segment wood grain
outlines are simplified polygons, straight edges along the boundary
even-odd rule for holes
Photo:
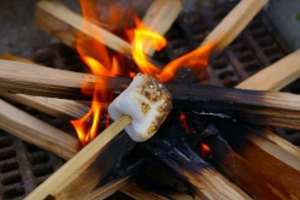
[[[112,140],[131,122],[131,118],[127,116],[123,116],[113,123],[93,140],[66,163],[46,180],[40,185],[31,193],[24,199],[29,200],[43,199],[50,195],[53,196],[59,195],[55,198],[66,199],[73,195],[70,193],[61,193],[65,187],[67,187],[70,183],[84,172],[93,162],[97,157]]]

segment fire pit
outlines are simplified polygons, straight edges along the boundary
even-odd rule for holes
[[[286,66],[299,60],[299,52],[288,55],[288,49],[273,29],[263,12],[254,18],[237,39],[220,54],[211,58],[210,66],[204,73],[194,68],[183,68],[178,71],[172,82],[166,84],[173,95],[176,109],[162,127],[158,135],[144,144],[136,145],[132,153],[132,143],[125,133],[121,133],[92,164],[77,177],[62,184],[60,188],[50,192],[47,198],[85,199],[96,199],[108,197],[118,191],[112,198],[159,199],[226,198],[300,198],[297,193],[299,185],[299,149],[288,142],[299,145],[299,111],[295,110],[290,95],[254,92],[231,89],[233,87],[256,90],[278,90],[284,87],[283,91],[298,94],[299,80],[285,87],[293,79],[297,79],[297,65],[293,74],[279,83],[274,83],[270,86],[258,77],[241,82],[257,72],[273,74],[272,70],[265,72],[260,70],[274,63],[271,67]],[[52,106],[49,110],[49,100],[42,99],[33,109],[43,110],[48,116],[27,107],[33,105],[25,100],[33,98],[23,95],[16,97],[3,93],[3,97],[10,102],[42,120],[53,125],[51,128],[22,113],[3,101],[2,107],[7,109],[6,115],[1,113],[1,128],[33,143],[32,138],[39,138],[41,134],[48,133],[51,138],[50,143],[58,142],[54,145],[46,145],[50,142],[45,139],[46,151],[18,139],[3,131],[1,135],[1,159],[2,199],[22,199],[63,165],[65,161],[59,157],[69,159],[77,153],[80,145],[68,120],[81,117],[88,111],[88,103],[73,101],[72,107],[67,107],[71,100],[51,99]],[[166,35],[168,43],[162,51],[156,53],[151,59],[152,63],[162,65],[186,54],[196,48],[209,34],[210,30],[235,7],[235,3],[215,6],[213,11],[183,13],[178,17]],[[80,90],[81,84],[72,73],[60,73],[60,77],[65,77],[65,84],[69,81],[68,77],[73,77],[77,86],[57,83],[58,87],[51,87],[46,77],[41,76],[43,81],[28,85],[24,80],[13,82],[15,77],[10,78],[0,77],[4,91],[72,99],[90,100],[92,96],[83,96]],[[59,44],[39,48],[33,52],[33,61],[50,67],[82,72],[85,68],[76,51]],[[37,14],[38,22],[42,28],[59,38],[69,46],[74,47],[73,27],[65,29],[68,36],[49,30],[59,15],[51,15],[47,7],[39,6]],[[129,78],[107,78],[109,89],[114,90],[113,96],[118,95],[130,81]],[[132,58],[128,57],[121,63],[128,68],[136,68]],[[101,117],[102,130],[108,121],[107,115]],[[27,67],[38,74],[42,67],[35,69],[29,63]],[[87,83],[93,83],[94,76],[86,75]],[[3,58],[15,60],[20,59],[6,54]],[[50,23],[45,25],[41,16],[45,16]],[[286,76],[283,71],[273,79]],[[200,93],[209,96],[209,98],[198,97]],[[220,50],[228,44],[219,43]],[[93,85],[86,85],[87,89],[93,89]],[[197,84],[199,77],[204,85]],[[269,95],[266,102],[262,95]],[[51,78],[51,70],[46,73]],[[281,104],[285,99],[289,104]],[[69,22],[59,21],[60,25]],[[224,86],[227,88],[219,88],[213,86]],[[21,106],[13,101],[27,105]],[[54,79],[56,75],[57,71],[53,71]],[[162,34],[167,30],[159,30]],[[276,136],[274,132],[286,140]],[[250,102],[254,99],[257,103]],[[106,109],[107,103],[102,108]],[[26,138],[23,133],[28,133]],[[150,55],[153,50],[149,49]]]

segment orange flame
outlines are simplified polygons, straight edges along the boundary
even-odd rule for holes
[[[162,36],[156,33],[148,28],[143,24],[141,22],[138,18],[135,18],[135,20],[137,27],[134,31],[133,39],[132,44],[132,55],[136,63],[141,71],[146,74],[154,76],[161,71],[160,70],[159,68],[148,61],[146,53],[149,49],[153,48],[158,51],[162,49],[167,44],[167,40]]]
[[[211,148],[207,145],[205,143],[201,142],[201,154],[203,158],[207,157],[208,154],[211,150]]]
[[[147,52],[152,48],[158,51],[165,47],[167,43],[166,39],[145,25],[137,18],[135,18],[136,27],[131,33],[130,37],[132,48],[132,55],[141,72],[154,76],[162,82],[165,82],[171,79],[179,68],[183,66],[190,67],[198,67],[203,68],[207,66],[210,53],[215,46],[213,43],[199,48],[167,64],[162,70],[156,66],[147,59]],[[83,34],[78,34],[76,42],[76,48],[82,59],[90,69],[92,73],[96,75],[113,76],[125,74],[132,77],[137,73],[132,71],[124,73],[124,70],[121,69],[115,56],[111,58],[105,46],[91,38]],[[96,85],[94,91],[81,89],[84,94],[93,94],[93,100],[90,109],[86,115],[80,119],[71,121],[77,131],[78,137],[83,146],[96,137],[99,128],[98,125],[103,110],[101,102],[112,102],[112,95],[101,93],[100,94],[98,89],[105,87],[105,80],[100,80]],[[80,2],[84,19],[88,20],[103,26],[100,19],[99,13],[96,12],[97,0],[80,0]],[[109,5],[109,9],[115,13],[108,13],[111,19],[106,19],[106,22],[120,23],[120,21],[118,20],[129,21],[124,18],[120,17],[118,10],[121,6],[113,8],[111,4]],[[188,131],[188,127],[186,122],[185,115],[180,116],[186,130]],[[109,119],[106,114],[105,119],[105,124],[108,125]],[[97,37],[101,37],[101,35],[93,34]],[[86,26],[84,22],[82,25]]]
[[[134,31],[133,35],[132,48],[132,54],[135,61],[142,72],[156,77],[159,81],[164,82],[169,81],[175,74],[178,69],[182,67],[195,67],[205,69],[208,65],[208,60],[211,53],[215,46],[213,43],[206,45],[200,47],[191,52],[184,55],[172,61],[165,66],[162,70],[148,61],[146,53],[151,47],[158,51],[165,47],[167,43],[166,39],[162,36],[156,33],[149,28],[145,25],[137,18],[135,20],[137,27]]]
[[[157,77],[161,82],[165,82],[171,79],[179,68],[184,66],[189,67],[199,67],[203,69],[207,67],[208,65],[208,60],[211,53],[211,52],[215,46],[214,44],[207,44],[209,45],[202,46],[189,53],[186,54],[172,61],[166,65],[163,69],[160,74],[157,75]]]
[[[76,47],[79,54],[81,58],[90,69],[92,74],[98,75],[111,76],[115,76],[121,74],[121,69],[115,56],[111,60],[106,47],[102,44],[90,38],[83,34],[78,34],[76,42]],[[100,93],[100,88],[105,87],[105,81],[98,81],[95,86],[93,93],[93,98],[90,109],[87,114],[83,117],[77,120],[72,120],[70,121],[76,130],[77,134],[82,146],[84,146],[88,143],[95,138],[99,130],[99,122],[103,110],[101,102],[108,102],[112,101],[112,96],[104,93]],[[96,1],[95,0],[87,2],[83,0],[80,1],[84,18],[94,22],[98,22],[99,20],[94,8],[95,8]],[[88,94],[90,91],[83,90],[83,94]],[[106,126],[109,120],[106,117]],[[98,38],[102,36],[97,35]],[[84,22],[82,26],[85,26]]]

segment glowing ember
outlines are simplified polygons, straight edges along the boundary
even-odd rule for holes
[[[165,47],[167,43],[166,39],[162,36],[158,34],[150,28],[145,26],[138,18],[135,18],[136,27],[134,30],[128,31],[132,49],[132,57],[138,66],[140,71],[144,73],[155,77],[162,82],[166,82],[172,78],[180,67],[195,67],[203,69],[208,65],[208,59],[211,52],[215,45],[211,44],[201,47],[179,58],[174,60],[165,66],[162,70],[149,61],[145,52],[152,48],[158,51]],[[108,76],[127,75],[131,77],[135,76],[137,72],[129,71],[125,72],[125,70],[121,69],[115,56],[111,57],[104,45],[83,34],[78,34],[76,42],[77,50],[83,60],[90,69],[92,74],[99,75]],[[98,89],[105,87],[105,79],[96,84],[94,91],[86,90],[82,90],[83,94],[93,94],[93,100],[89,112],[81,119],[71,121],[77,132],[79,138],[83,146],[96,137],[99,128],[98,126],[103,109],[101,102],[112,102],[112,95],[100,93]],[[96,11],[96,1],[94,0],[88,1],[80,0],[84,20],[85,19],[91,21],[97,24],[102,24],[99,20],[99,15]],[[186,122],[185,115],[181,114],[180,118],[186,131],[188,131],[188,126]],[[122,17],[115,17],[114,13],[108,15],[112,16],[111,22],[118,23],[118,19],[122,21]],[[104,117],[106,126],[109,124],[109,118],[107,115]],[[94,35],[97,37],[101,37],[101,35]]]
[[[207,157],[208,153],[212,150],[211,149],[209,146],[202,142],[201,145],[201,154],[203,158]]]
[[[184,113],[180,113],[180,119],[183,126],[186,132],[189,132],[189,129],[186,118],[186,114]]]

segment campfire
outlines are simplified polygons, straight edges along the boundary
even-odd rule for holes
[[[51,156],[51,162],[57,163],[52,175],[32,183],[33,175],[25,169],[25,165],[20,167],[26,175],[23,179],[27,191],[20,193],[22,199],[103,199],[107,198],[130,199],[300,199],[300,152],[298,147],[278,135],[288,130],[300,130],[300,96],[289,92],[277,92],[299,79],[300,73],[299,50],[278,58],[278,53],[270,60],[255,42],[255,38],[247,27],[259,22],[255,17],[266,4],[268,0],[242,0],[229,9],[230,13],[221,16],[221,21],[214,27],[210,27],[203,22],[203,27],[211,28],[196,39],[184,20],[192,22],[191,14],[181,14],[184,5],[178,0],[154,0],[140,19],[132,10],[133,4],[126,4],[127,10],[120,4],[107,3],[107,16],[99,16],[97,1],[81,1],[82,15],[76,13],[57,1],[42,0],[36,3],[36,25],[67,46],[51,46],[36,52],[36,62],[17,57],[7,53],[0,56],[1,119],[0,128],[17,137],[46,151]],[[48,59],[52,51],[75,55],[80,67],[74,70],[51,68]],[[169,50],[176,33],[176,26],[183,30],[190,45],[185,52],[180,51],[177,55]],[[10,190],[10,181],[5,176],[11,161],[2,161],[1,168],[4,198],[17,200],[18,190]],[[249,61],[249,55],[236,38],[242,35],[254,47],[251,56],[255,55],[264,67]],[[241,66],[242,60],[249,62],[245,71]],[[235,51],[247,58],[238,60]],[[42,113],[48,115],[42,120],[37,118]],[[4,158],[11,158],[9,153],[4,153]],[[21,108],[28,110],[33,114],[26,113]],[[26,164],[26,158],[18,155]],[[178,43],[180,47],[188,44]],[[2,142],[9,147],[9,142]],[[121,12],[125,15],[114,15]]]

